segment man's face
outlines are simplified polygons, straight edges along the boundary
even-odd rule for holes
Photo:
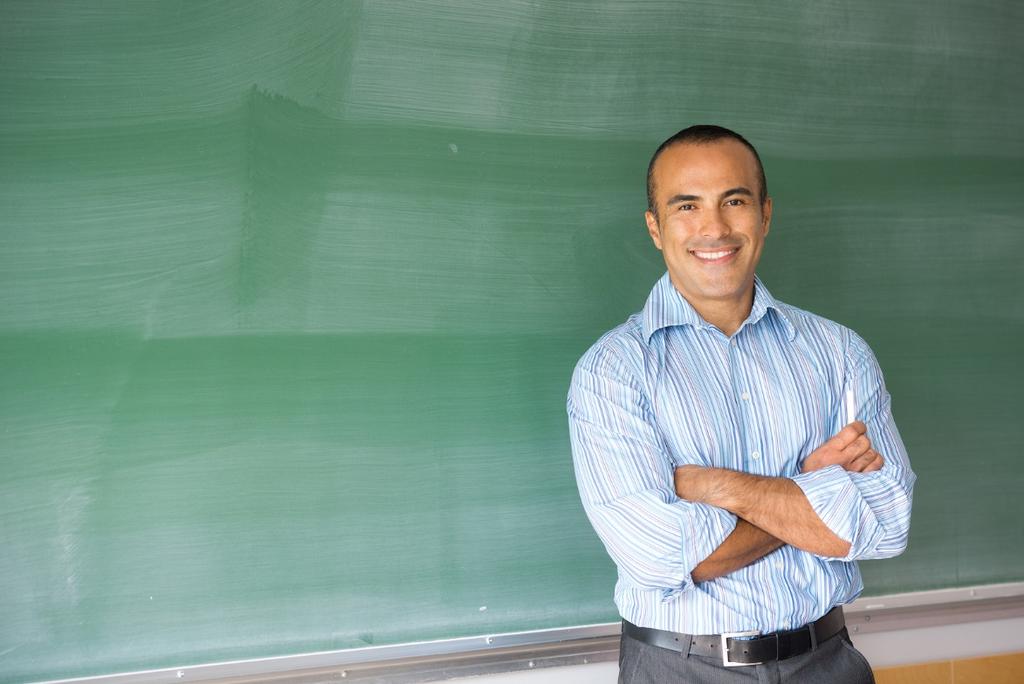
[[[662,251],[673,285],[700,312],[744,304],[753,288],[754,275],[769,228],[771,213],[771,198],[762,205],[759,200],[760,186],[756,161],[753,154],[741,143],[731,138],[704,144],[678,143],[663,151],[656,162],[653,175],[657,216],[648,211],[645,216],[649,232],[657,248]]]

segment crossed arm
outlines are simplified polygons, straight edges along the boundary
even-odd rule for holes
[[[823,523],[798,485],[790,479],[763,477],[726,469],[685,466],[675,470],[675,489],[679,497],[693,502],[709,504],[730,511],[739,518],[736,528],[712,554],[694,568],[691,575],[694,582],[705,581],[728,574],[757,560],[787,543],[812,553],[826,556],[841,557],[849,553],[850,543],[841,539]],[[869,472],[881,469],[884,463],[883,458],[871,446],[864,423],[858,421],[848,425],[809,456],[803,464],[802,472],[811,472],[829,465],[839,465],[850,472]]]
[[[871,435],[885,459],[873,450],[862,422],[853,422],[803,460],[800,473],[790,478],[763,477],[717,468],[688,465],[674,470],[641,380],[636,379],[636,370],[610,349],[595,346],[577,365],[567,403],[575,471],[584,509],[625,581],[639,590],[659,590],[666,600],[698,582],[729,574],[788,544],[829,560],[892,557],[905,548],[914,477],[893,420],[879,369],[863,343],[862,360],[847,373],[846,382],[853,384],[861,401],[857,411],[872,428]]]

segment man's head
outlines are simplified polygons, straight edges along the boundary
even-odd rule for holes
[[[746,147],[752,154],[757,166],[759,185],[758,197],[762,205],[768,198],[766,178],[761,160],[754,146],[741,135],[729,129],[714,125],[695,125],[679,131],[661,143],[652,156],[648,166],[646,187],[647,191],[648,209],[657,216],[653,173],[656,162],[664,150],[676,144],[693,143],[693,144],[710,143],[726,139],[736,140]]]
[[[754,274],[769,227],[772,207],[759,157],[750,143],[736,133],[717,126],[694,126],[679,132],[660,145],[651,160],[648,172],[648,210],[645,215],[649,232],[657,248],[662,251],[673,283],[678,291],[706,318],[709,307],[718,310],[750,303],[753,289]]]

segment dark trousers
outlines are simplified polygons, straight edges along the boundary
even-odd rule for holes
[[[862,654],[855,649],[845,628],[839,634],[819,645],[816,650],[781,661],[749,666],[725,668],[720,659],[694,655],[689,656],[638,641],[623,634],[620,644],[618,684],[776,684],[875,684],[871,668]]]

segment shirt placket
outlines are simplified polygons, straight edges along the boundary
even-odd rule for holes
[[[728,360],[731,383],[738,420],[744,470],[753,474],[764,474],[766,470],[765,466],[766,456],[760,436],[760,423],[754,409],[754,389],[751,382],[751,374],[747,366],[748,358],[743,349],[743,336],[738,333],[729,340]]]

